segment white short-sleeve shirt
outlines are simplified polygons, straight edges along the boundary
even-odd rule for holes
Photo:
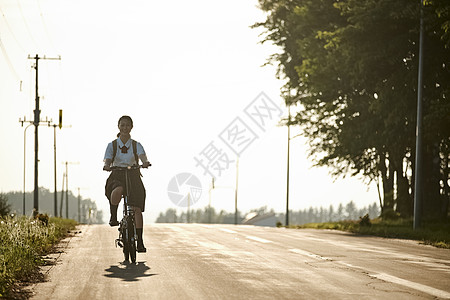
[[[124,144],[120,138],[117,138],[117,149],[115,159],[111,166],[126,167],[131,166],[139,163],[135,161],[135,159],[133,151],[133,147],[131,138]],[[113,144],[114,143],[110,142],[107,147],[105,153],[104,160],[113,158]],[[136,142],[137,153],[138,157],[141,155],[146,155],[145,151],[142,145],[138,142]],[[122,153],[121,149],[125,146],[128,148],[127,153]]]

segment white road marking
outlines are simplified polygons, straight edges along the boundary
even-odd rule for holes
[[[246,238],[259,242],[264,243],[272,243],[274,242],[265,239],[253,236],[246,236]]]
[[[204,224],[197,224],[201,227],[208,228],[214,228],[214,225]]]
[[[377,273],[373,274],[367,274],[371,277],[379,279],[384,281],[393,283],[411,288],[441,298],[446,299],[450,299],[450,293],[431,287],[410,281],[394,276],[388,274],[382,273]],[[372,272],[372,271],[347,263],[338,261],[336,263],[355,269],[359,270],[363,272]]]
[[[450,299],[450,293],[442,290],[418,283],[407,280],[384,273],[379,273],[354,265],[340,261],[335,261],[331,258],[324,257],[307,251],[292,248],[294,249],[289,249],[290,252],[313,258],[318,260],[333,261],[333,262],[365,273],[369,272],[368,276],[384,281],[414,289],[439,298]],[[434,259],[423,256],[409,255],[405,255],[392,249],[383,248],[365,245],[364,249],[362,244],[351,244],[340,241],[328,241],[321,239],[306,237],[300,237],[304,240],[307,239],[316,240],[322,242],[326,242],[338,246],[344,247],[350,250],[361,251],[383,254],[383,256],[391,256],[395,258],[403,258],[403,260],[407,259],[407,262],[415,264],[422,264],[435,269],[439,268],[448,269],[447,263],[449,262],[445,260]],[[229,256],[241,256],[242,253],[237,254],[229,250],[226,246],[212,242],[197,241],[198,245]],[[266,244],[270,243],[274,244],[278,244],[278,243],[254,236],[249,235],[245,238],[255,241]],[[191,232],[187,232],[181,228],[172,228],[173,230],[180,233],[184,233],[184,235],[191,235]],[[225,228],[219,228],[220,230],[229,233],[236,234],[239,232]]]
[[[331,258],[323,257],[319,255],[308,252],[303,250],[297,249],[289,249],[289,251],[294,253],[310,257],[316,259],[329,261],[333,261],[332,260]]]
[[[236,234],[237,232],[236,231],[224,228],[219,228],[219,230],[229,233]]]
[[[427,267],[432,270],[439,270],[450,274],[450,266],[448,265],[449,261],[440,259],[430,258],[426,256],[417,255],[401,253],[393,249],[388,247],[384,248],[366,244],[358,243],[349,243],[342,241],[327,240],[318,238],[311,237],[307,235],[301,236],[289,236],[290,238],[298,240],[310,240],[330,244],[342,248],[346,248],[352,251],[356,251],[367,252],[378,254],[383,256],[397,259],[405,263],[417,264],[421,264],[425,267]]]
[[[207,248],[215,250],[225,250],[228,248],[223,245],[210,241],[201,241],[197,240],[196,242],[201,246],[205,248]]]
[[[418,290],[423,292],[434,296],[437,297],[445,299],[450,299],[450,293],[448,292],[431,287],[410,281],[393,276],[383,273],[380,273],[376,274],[370,274],[369,276],[385,281],[405,286],[413,289]]]

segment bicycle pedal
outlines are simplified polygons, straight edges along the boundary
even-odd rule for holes
[[[123,248],[123,244],[121,240],[120,239],[116,239],[115,242],[116,247],[119,246],[121,248]]]

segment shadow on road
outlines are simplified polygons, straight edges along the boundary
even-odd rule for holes
[[[131,263],[127,263],[123,262],[118,265],[114,265],[104,270],[106,271],[105,277],[114,278],[119,278],[125,281],[137,281],[141,278],[150,277],[158,274],[145,273],[151,269],[143,262],[139,262],[135,264]]]

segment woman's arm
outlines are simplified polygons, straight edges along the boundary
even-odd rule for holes
[[[144,168],[148,168],[151,165],[147,158],[146,154],[141,154],[140,156],[139,154],[139,159],[142,161],[143,165]]]
[[[105,159],[104,161],[104,165],[103,170],[107,171],[111,171],[111,167],[112,159]]]

